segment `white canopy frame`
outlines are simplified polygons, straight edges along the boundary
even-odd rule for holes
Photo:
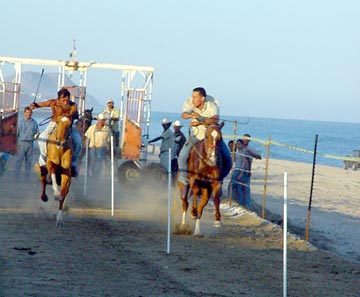
[[[98,63],[94,61],[86,62],[80,62],[76,60],[54,60],[26,58],[8,57],[0,57],[0,83],[5,83],[5,78],[2,69],[4,65],[14,65],[15,75],[12,82],[21,84],[21,79],[22,65],[29,65],[49,67],[58,67],[58,90],[65,85],[65,77],[75,72],[79,73],[79,77],[78,87],[86,88],[87,84],[88,73],[90,69],[116,70],[121,72],[121,86],[120,103],[120,124],[123,130],[124,124],[124,120],[127,119],[127,101],[131,92],[138,91],[144,95],[137,98],[130,98],[133,100],[140,100],[137,104],[137,117],[131,119],[137,126],[141,128],[142,134],[142,143],[147,144],[149,132],[152,94],[153,88],[153,80],[154,68],[152,67],[102,63]],[[79,112],[84,112],[85,104],[81,104]],[[146,152],[145,156],[141,156],[141,160],[146,161]]]

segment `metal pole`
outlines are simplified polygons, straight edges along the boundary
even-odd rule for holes
[[[114,216],[114,138],[112,134],[110,140],[111,146],[111,182],[111,216]]]
[[[85,141],[86,146],[85,155],[85,170],[84,187],[84,196],[86,196],[87,192],[87,185],[88,169],[88,161],[89,157],[88,159],[89,145],[89,140],[87,137]]]
[[[170,252],[170,246],[171,228],[171,149],[169,149],[169,153],[168,168],[169,168],[168,173],[168,221],[167,238],[167,254],[171,253]]]
[[[287,172],[284,172],[284,195],[283,216],[283,297],[287,297]]]
[[[308,210],[307,219],[305,236],[305,240],[308,241],[309,237],[309,233],[310,221],[311,213],[312,197],[314,180],[316,163],[317,145],[318,140],[318,136],[316,133],[315,140],[314,153],[313,157],[312,176],[310,189],[310,193]]]
[[[266,163],[264,179],[264,186],[262,204],[262,219],[265,219],[265,208],[266,202],[267,184],[268,174],[269,162],[270,150],[271,138],[270,136],[268,137],[267,146],[266,159]]]

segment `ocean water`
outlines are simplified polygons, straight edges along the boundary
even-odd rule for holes
[[[318,135],[316,163],[319,164],[339,167],[343,167],[343,157],[353,155],[353,150],[360,150],[360,123],[348,123],[298,120],[262,118],[252,117],[248,118],[232,116],[221,116],[221,121],[225,121],[225,125],[222,130],[226,142],[234,138],[234,122],[237,121],[235,138],[241,138],[243,134],[248,133],[254,138],[251,142],[251,146],[254,147],[264,158],[266,155],[266,147],[264,144],[271,136],[270,158],[272,158],[309,163],[313,163],[313,154],[315,143],[315,136]],[[161,122],[163,118],[167,118],[173,121],[180,120],[184,126],[182,130],[186,137],[189,131],[188,127],[189,121],[181,119],[180,113],[157,112],[153,111],[151,115],[151,121],[149,133],[149,139],[160,136],[162,132],[162,127]],[[34,113],[33,116],[39,122],[49,115],[47,113]],[[41,130],[47,126],[42,126]],[[95,116],[98,112],[94,111]]]
[[[316,164],[328,165],[339,167],[343,167],[343,161],[340,157],[353,155],[353,150],[360,150],[360,123],[347,123],[316,121],[262,118],[252,117],[248,118],[232,116],[221,116],[221,120],[226,122],[222,130],[226,142],[233,138],[234,132],[234,122],[237,121],[236,130],[236,139],[241,138],[243,134],[248,133],[255,139],[251,141],[251,145],[264,157],[266,156],[266,148],[264,144],[271,136],[270,158],[272,158],[309,163],[313,163],[313,153],[315,145],[315,136],[318,135]],[[184,126],[182,130],[185,135],[188,136],[188,128],[189,120],[182,120],[179,113],[152,112],[150,131],[150,138],[161,135],[162,130],[161,121],[165,117],[173,121],[180,120]]]

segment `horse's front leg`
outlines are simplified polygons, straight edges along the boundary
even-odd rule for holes
[[[54,197],[56,201],[60,199],[61,194],[60,187],[57,182],[56,173],[57,168],[55,164],[52,162],[48,160],[47,162],[47,166],[48,170],[51,180],[51,182],[54,194]]]
[[[191,215],[190,213],[192,219],[198,219],[198,200],[200,189],[195,183],[191,188],[192,190],[193,198],[193,202],[192,206]]]
[[[62,210],[65,199],[69,191],[69,190],[71,183],[71,173],[70,169],[71,168],[67,169],[61,174],[61,194],[59,202],[59,210]]]
[[[62,227],[64,226],[63,219],[63,208],[65,200],[70,188],[71,180],[70,173],[71,175],[70,168],[63,173],[61,175],[61,193],[59,201],[59,207],[56,218],[56,224],[58,227]]]
[[[48,196],[46,194],[46,183],[47,185],[46,175],[41,175],[41,172],[40,175],[40,181],[42,186],[42,190],[41,199],[43,202],[47,202],[48,200]]]
[[[180,193],[180,198],[182,202],[182,211],[183,209],[182,216],[182,221],[181,225],[184,226],[186,221],[186,215],[188,208],[189,204],[188,199],[188,195],[183,196],[182,194],[183,190],[184,184],[180,182],[178,182],[178,185]]]
[[[205,188],[207,189],[203,188],[201,192],[201,197],[198,208],[197,209],[197,217],[199,220],[202,216],[204,207],[206,206],[209,200],[209,189]]]
[[[214,226],[217,227],[221,227],[222,223],[221,223],[220,204],[220,197],[221,183],[217,183],[212,187],[212,191],[214,199],[215,213],[215,219]]]

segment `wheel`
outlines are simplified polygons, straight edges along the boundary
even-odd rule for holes
[[[139,175],[140,169],[133,161],[126,161],[120,165],[118,169],[118,179],[121,184],[125,186],[135,186],[135,185],[139,179]]]
[[[159,163],[150,163],[143,167],[143,168],[140,173],[140,178],[142,183],[143,183],[147,186],[156,187],[160,189],[163,189],[167,184],[168,180],[167,171],[165,167]]]

